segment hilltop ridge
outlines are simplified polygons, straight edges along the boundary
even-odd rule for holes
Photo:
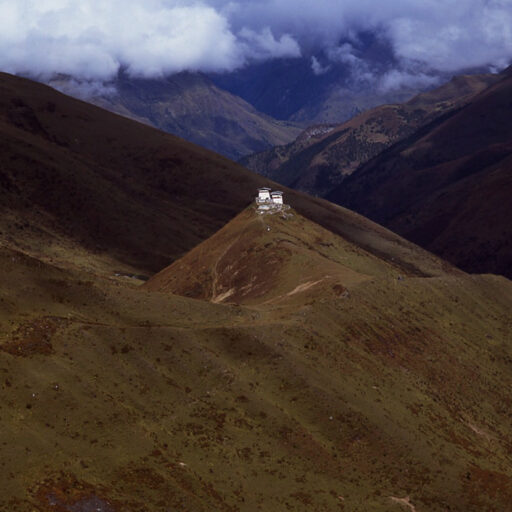
[[[271,214],[258,212],[255,206],[251,206],[242,212],[214,235],[168,267],[151,278],[144,287],[151,290],[168,292],[194,298],[218,302],[254,305],[307,301],[316,295],[341,296],[350,285],[359,283],[376,275],[392,274],[398,275],[399,269],[385,262],[298,214],[294,209]]]

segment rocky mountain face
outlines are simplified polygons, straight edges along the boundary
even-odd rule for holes
[[[292,141],[301,131],[301,124],[285,121],[280,121],[260,112],[241,98],[218,87],[204,75],[197,73],[181,73],[167,78],[149,80],[121,77],[111,84],[112,92],[87,99],[93,103],[119,114],[145,123],[236,160],[248,154]],[[65,91],[70,87],[64,82],[53,81],[53,85]]]
[[[361,165],[380,153],[391,145],[413,133],[419,128],[440,116],[467,103],[473,96],[500,79],[499,74],[458,76],[439,88],[418,95],[403,104],[380,106],[369,110],[342,124],[312,126],[304,131],[294,142],[242,158],[241,163],[252,170],[286,185],[315,195],[324,196],[340,184]]]
[[[121,71],[116,79],[102,87],[78,82],[71,77],[54,77],[49,84],[61,91],[92,102],[104,108],[176,135],[235,160],[254,153],[292,142],[306,126],[320,124],[340,124],[362,112],[379,105],[406,101],[419,92],[429,88],[444,77],[420,75],[426,80],[413,81],[401,80],[396,83],[388,83],[395,72],[400,76],[399,66],[389,45],[373,34],[367,33],[345,41],[328,55],[323,53],[315,55],[306,50],[302,57],[272,59],[263,62],[256,60],[235,71],[209,74],[185,72],[166,77],[147,79],[132,77]]]
[[[0,420],[1,509],[19,512],[105,512],[181,510],[188,512],[275,510],[369,511],[413,509],[430,511],[506,510],[512,500],[512,424],[510,420],[512,283],[499,276],[471,276],[365,218],[342,207],[284,188],[288,211],[261,216],[251,204],[257,186],[275,184],[215,154],[170,135],[65,96],[39,84],[2,74],[0,80]]]
[[[453,110],[447,115],[438,119],[368,162],[329,195],[329,199],[353,208],[398,232],[468,271],[475,272],[490,272],[511,276],[512,234],[511,226],[512,204],[509,199],[512,185],[512,103],[512,74],[508,71],[502,75],[502,79],[476,96],[463,108]]]

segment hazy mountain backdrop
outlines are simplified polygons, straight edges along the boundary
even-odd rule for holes
[[[437,88],[421,94],[402,104],[385,105],[370,109],[345,123],[316,125],[307,128],[294,142],[243,158],[241,162],[250,169],[284,184],[315,195],[323,196],[330,192],[361,165],[380,153],[396,142],[415,132],[420,127],[447,113],[468,103],[474,95],[502,78],[500,74],[487,74],[483,75],[464,75],[455,77],[447,83]]]

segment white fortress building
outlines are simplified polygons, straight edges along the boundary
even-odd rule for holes
[[[271,189],[267,187],[263,187],[258,189],[258,195],[256,199],[256,204],[261,205],[266,204],[271,202],[271,194],[270,196]]]
[[[288,206],[283,204],[283,192],[279,191],[271,191],[269,187],[258,188],[258,195],[256,198],[256,203],[258,206],[258,212],[271,211],[269,212],[278,211],[283,209]]]
[[[272,203],[275,205],[283,205],[283,192],[279,191],[272,191],[270,195],[271,195]]]

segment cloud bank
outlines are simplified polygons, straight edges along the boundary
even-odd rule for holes
[[[244,26],[235,33],[227,16],[220,11],[204,3],[160,0],[19,0],[0,0],[0,69],[8,72],[40,75],[67,74],[83,79],[110,79],[122,68],[131,76],[154,77],[186,70],[195,71],[229,71],[244,65],[247,61],[281,57],[296,57],[300,55],[299,44],[290,36],[285,34],[275,38],[269,25],[257,30]]]
[[[498,69],[506,66],[512,58],[512,0],[314,0],[206,0],[197,2],[188,0],[0,0],[0,69],[7,72],[47,77],[62,73],[83,80],[110,80],[122,69],[131,76],[156,77],[183,71],[232,71],[252,62],[284,57],[293,58],[304,56],[311,60],[313,73],[326,73],[332,63],[343,64],[364,75],[365,64],[353,49],[358,34],[364,31],[375,33],[388,42],[398,61],[404,63],[399,74],[389,75],[387,85],[410,80],[407,63],[420,64],[431,71],[452,72],[474,67],[492,66]],[[320,51],[325,61],[317,60]]]

